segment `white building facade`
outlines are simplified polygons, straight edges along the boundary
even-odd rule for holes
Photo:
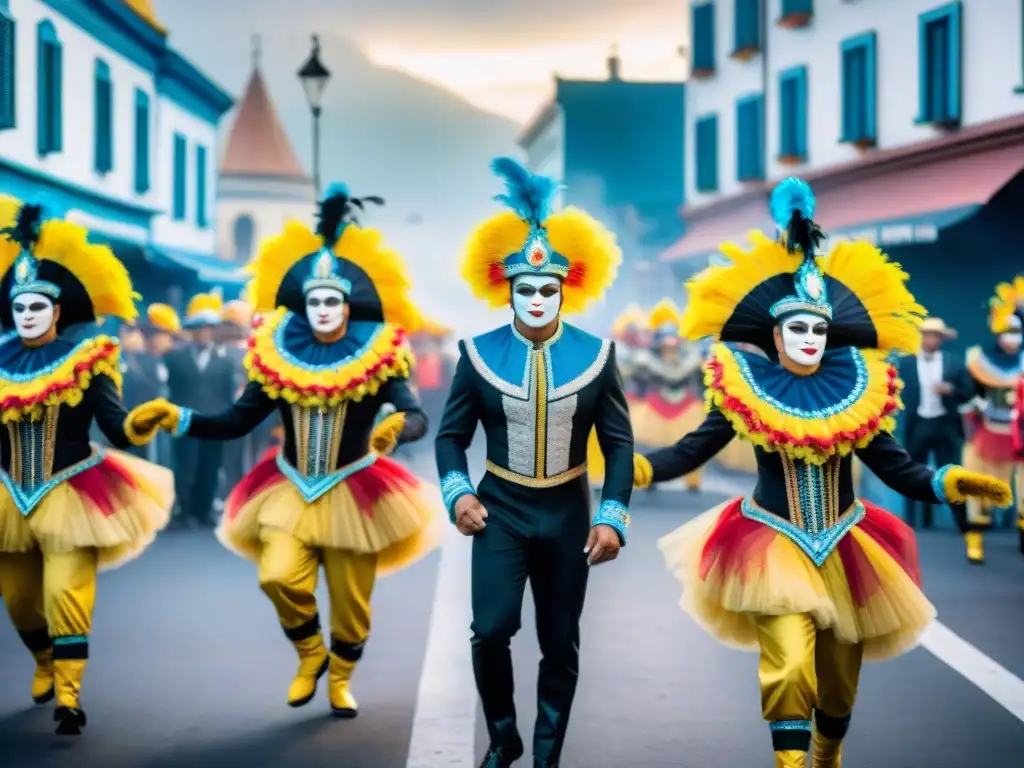
[[[832,170],[872,164],[882,158],[1024,113],[1022,42],[1022,3],[1012,0],[692,0],[692,75],[687,90],[687,213],[699,222],[702,211],[723,208],[728,200],[739,200],[752,190],[794,174],[814,180],[828,175]],[[713,238],[694,232],[695,247],[709,247]],[[733,214],[737,226],[752,217]]]
[[[115,246],[143,254],[146,262],[189,271],[216,258],[216,179],[218,123],[234,100],[169,45],[168,37],[145,0],[0,0],[0,192],[24,199],[41,199],[53,213],[75,219]]]
[[[565,179],[565,120],[564,111],[555,95],[538,113],[529,123],[517,141],[526,154],[525,163],[530,172],[559,180]],[[563,194],[560,190],[554,201],[556,207],[563,205]]]

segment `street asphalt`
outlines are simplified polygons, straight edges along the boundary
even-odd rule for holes
[[[83,701],[90,723],[81,738],[54,737],[51,707],[30,705],[31,660],[8,623],[0,623],[0,766],[27,768],[171,768],[179,766],[406,768],[440,555],[435,554],[408,570],[380,581],[374,599],[374,630],[353,685],[362,710],[352,722],[330,718],[324,689],[305,709],[288,709],[284,696],[296,662],[250,565],[223,549],[208,531],[167,532],[139,560],[101,577]],[[563,761],[564,768],[769,768],[772,764],[768,729],[760,718],[755,656],[720,647],[677,608],[679,589],[662,564],[655,540],[695,513],[722,500],[721,494],[662,491],[637,494],[629,545],[617,562],[601,566],[592,574],[583,630],[581,678]],[[900,659],[866,667],[843,766],[850,768],[1006,768],[1024,765],[1024,715],[1004,706],[930,651],[920,647]],[[924,532],[919,538],[926,587],[944,625],[1004,668],[1002,684],[1023,686],[1024,668],[1024,560],[1011,533],[990,536],[986,566],[966,565],[959,540],[949,532]],[[527,597],[522,630],[514,641],[520,718],[527,741],[532,724],[537,660],[531,605]],[[465,764],[440,753],[431,764],[441,768]],[[486,745],[481,718],[477,717],[477,761]],[[744,483],[721,479],[708,484],[717,490]]]

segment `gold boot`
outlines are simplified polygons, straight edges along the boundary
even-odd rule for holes
[[[969,531],[965,534],[966,554],[968,561],[972,564],[983,564],[985,560],[984,553],[983,535],[981,531]]]
[[[806,768],[807,764],[806,759],[808,754],[804,751],[796,750],[782,750],[775,752],[775,764],[776,768]]]
[[[55,696],[54,685],[53,647],[44,650],[33,652],[36,662],[36,668],[32,683],[31,690],[33,701],[37,704],[43,704],[49,702]]]
[[[308,703],[315,695],[318,681],[328,670],[328,653],[321,635],[318,631],[315,635],[295,642],[294,644],[299,657],[299,668],[289,688],[288,695],[288,705],[292,707],[300,707]]]
[[[56,735],[79,735],[86,724],[86,717],[79,705],[79,698],[84,671],[87,663],[85,659],[76,659],[60,658],[53,661],[56,702],[57,707],[54,718],[57,724]]]
[[[337,655],[331,652],[329,671],[329,695],[331,707],[335,716],[341,718],[353,718],[357,716],[358,710],[358,705],[350,690],[350,678],[355,666],[355,662],[342,659]]]
[[[834,739],[823,736],[816,731],[813,736],[812,748],[813,760],[813,768],[841,768],[842,762],[842,739]]]

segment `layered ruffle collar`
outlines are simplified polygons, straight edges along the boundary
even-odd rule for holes
[[[102,374],[110,376],[120,388],[121,378],[119,360],[120,345],[116,338],[103,332],[98,323],[83,323],[66,328],[53,342],[37,347],[27,347],[15,331],[0,335],[0,421],[5,422],[39,419],[46,407],[64,405],[75,406],[80,403],[93,377]]]
[[[716,344],[706,368],[707,402],[721,411],[741,436],[769,451],[782,452],[793,458],[819,464],[836,455],[845,455],[868,444],[878,433],[894,431],[896,414],[902,406],[899,397],[900,383],[896,369],[880,351],[844,347],[826,351],[819,368],[814,374],[802,376],[790,372],[776,362]]]
[[[258,382],[269,396],[307,407],[334,407],[344,401],[357,401],[374,394],[387,380],[408,377],[412,363],[412,355],[406,342],[406,334],[400,327],[386,323],[350,322],[344,338],[329,344],[319,342],[304,317],[282,308],[266,317],[252,333],[245,362],[250,380]]]
[[[966,363],[969,373],[978,382],[989,389],[1013,389],[1021,372],[1021,355],[1007,353],[995,345],[989,348],[973,347],[968,350]]]

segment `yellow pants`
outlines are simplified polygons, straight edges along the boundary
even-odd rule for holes
[[[52,650],[57,706],[77,708],[88,652],[88,642],[95,599],[96,568],[97,562],[95,549],[82,549],[63,552],[50,552],[19,554],[0,553],[0,592],[13,623],[39,662]]]
[[[856,696],[863,655],[862,646],[839,643],[831,630],[819,631],[808,614],[796,614],[781,616],[760,616],[756,618],[760,651],[759,675],[763,716],[770,724],[774,750],[808,750],[810,743],[812,713],[821,734],[831,739],[842,739],[846,734]]]
[[[371,612],[370,601],[376,577],[377,555],[356,553],[333,549],[315,550],[284,531],[264,528],[260,535],[263,546],[259,564],[260,587],[273,603],[286,636],[296,643],[319,632],[320,624],[315,595],[320,564],[324,566],[331,604],[330,618],[331,652],[348,662],[358,662],[370,630]]]

